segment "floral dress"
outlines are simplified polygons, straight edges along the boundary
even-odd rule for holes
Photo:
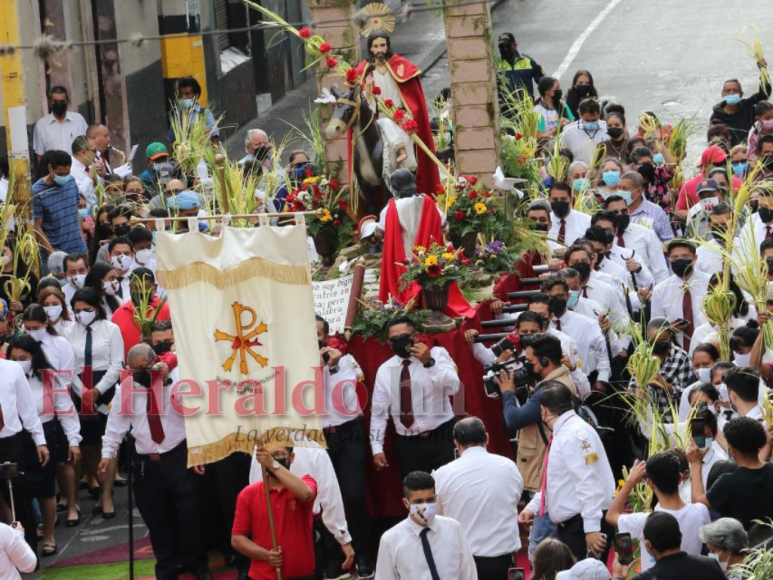
[[[657,166],[654,171],[654,178],[647,188],[647,199],[652,202],[660,206],[670,218],[672,211],[672,201],[671,190],[669,186],[669,182],[673,177],[673,173],[664,166]]]

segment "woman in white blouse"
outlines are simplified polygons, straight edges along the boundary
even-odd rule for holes
[[[38,302],[44,309],[48,318],[49,323],[52,325],[59,335],[66,338],[70,330],[75,324],[70,314],[70,309],[66,304],[64,295],[61,289],[49,285],[38,292]]]
[[[92,288],[97,294],[99,298],[101,306],[104,310],[106,319],[111,320],[113,313],[121,306],[122,301],[116,294],[118,288],[117,273],[112,265],[101,262],[97,262],[92,267],[84,282],[84,288]],[[130,297],[126,296],[126,300]]]
[[[10,345],[8,351],[9,359],[18,363],[24,371],[35,401],[37,413],[43,426],[46,442],[51,454],[49,461],[44,467],[37,460],[37,447],[28,432],[22,431],[25,462],[23,469],[23,483],[31,495],[39,501],[43,523],[43,540],[41,553],[43,557],[54,555],[57,551],[54,535],[54,526],[56,518],[55,487],[57,463],[77,463],[80,458],[80,424],[71,399],[68,393],[54,393],[51,386],[44,387],[44,371],[54,369],[45,354],[41,344],[29,335],[20,335]]]
[[[76,292],[72,299],[71,304],[77,324],[70,332],[69,339],[75,354],[76,368],[85,369],[83,374],[73,378],[73,391],[76,397],[83,402],[81,415],[82,433],[83,466],[90,486],[97,481],[97,467],[101,457],[101,442],[106,424],[108,410],[106,406],[113,397],[124,363],[124,345],[119,327],[106,319],[100,298],[93,288],[85,287]],[[110,519],[115,516],[112,495],[117,463],[115,459],[102,482],[95,512],[102,514],[103,518]],[[91,367],[90,378],[87,368]]]

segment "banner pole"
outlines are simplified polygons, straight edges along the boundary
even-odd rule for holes
[[[270,498],[270,494],[267,471],[265,467],[261,466],[265,497],[266,497],[266,506],[269,523],[272,544],[272,548],[275,552],[278,548],[272,508]],[[281,568],[276,568],[276,572],[277,580],[282,580]]]

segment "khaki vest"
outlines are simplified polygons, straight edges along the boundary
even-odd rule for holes
[[[541,491],[542,477],[547,446],[546,442],[551,436],[551,432],[541,423],[526,426],[519,431],[518,443],[517,464],[524,481],[524,488],[529,491]],[[536,385],[538,387],[547,380],[555,380],[569,387],[577,395],[577,390],[566,367],[561,366]],[[541,435],[540,428],[544,434],[545,440]]]

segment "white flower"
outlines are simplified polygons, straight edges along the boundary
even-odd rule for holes
[[[328,88],[322,87],[322,95],[318,98],[314,100],[315,103],[326,104],[333,104],[337,102],[336,97],[332,94]]]

